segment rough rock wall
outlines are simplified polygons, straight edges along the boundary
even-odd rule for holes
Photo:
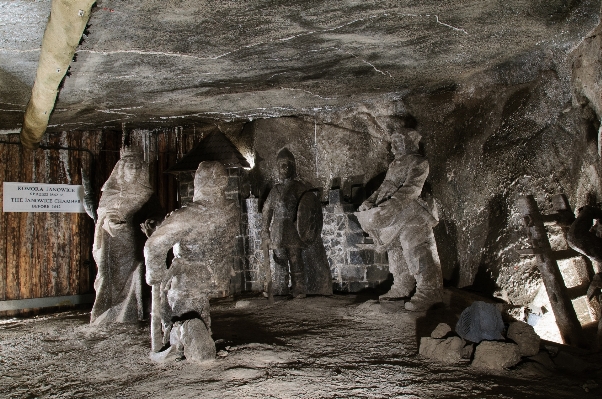
[[[489,294],[498,291],[513,302],[525,304],[535,295],[539,280],[535,262],[520,260],[514,251],[525,236],[514,203],[519,196],[533,194],[544,211],[551,208],[550,198],[554,194],[566,192],[574,209],[584,205],[588,194],[601,198],[600,161],[598,156],[597,126],[589,108],[574,103],[571,93],[571,72],[567,52],[560,49],[555,53],[530,53],[497,68],[472,77],[463,83],[445,88],[438,92],[420,94],[403,99],[417,120],[425,139],[426,154],[431,163],[430,179],[434,195],[440,205],[441,220],[438,237],[443,245],[445,278],[457,281],[458,286],[474,285]]]
[[[364,184],[387,168],[389,161],[388,142],[381,137],[373,137],[366,133],[343,126],[330,125],[309,117],[290,118],[260,119],[253,122],[254,144],[256,169],[250,173],[254,195],[264,199],[276,179],[276,156],[279,150],[286,146],[294,155],[296,159],[297,175],[311,185],[322,189],[322,200],[326,200],[330,187],[343,187],[344,196],[350,196],[352,184]]]
[[[591,108],[597,116],[598,122],[602,117],[602,23],[591,32],[584,39],[572,53],[572,81],[576,101],[582,106],[587,106]]]
[[[251,175],[259,197],[263,197],[274,179],[274,162],[277,151],[286,144],[296,156],[299,175],[313,185],[323,189],[324,197],[330,187],[341,187],[345,198],[351,198],[351,185],[365,184],[385,171],[390,160],[388,152],[388,133],[383,122],[390,115],[411,115],[423,137],[424,151],[430,162],[430,173],[425,190],[431,191],[437,202],[441,220],[435,231],[445,279],[460,287],[472,285],[485,293],[498,295],[516,304],[528,304],[536,294],[541,283],[535,262],[519,258],[514,249],[526,246],[522,223],[514,205],[519,196],[533,194],[544,212],[550,210],[552,194],[566,193],[574,209],[584,205],[589,194],[602,199],[598,137],[600,106],[600,39],[593,33],[571,52],[569,47],[525,53],[505,63],[434,91],[403,93],[380,102],[338,113],[322,113],[309,117],[269,119],[254,121],[254,145],[258,169]],[[571,62],[576,57],[582,61]]]

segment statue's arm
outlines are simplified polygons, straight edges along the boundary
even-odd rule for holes
[[[425,157],[421,159],[415,159],[410,167],[406,178],[402,185],[390,196],[398,202],[405,203],[419,198],[424,184],[429,172],[429,164]]]
[[[146,266],[146,280],[147,284],[152,285],[159,284],[163,279],[167,270],[166,258],[169,250],[181,239],[176,231],[172,231],[171,227],[173,220],[170,218],[156,230],[152,236],[147,239],[144,248],[144,254]]]
[[[165,218],[166,213],[161,205],[157,195],[153,193],[147,202],[143,207],[140,213],[142,217],[138,219],[140,222],[140,226],[144,234],[149,238],[154,232],[161,224]]]
[[[369,198],[365,200],[359,208],[360,211],[364,211],[372,208],[376,206],[389,199],[396,191],[399,187],[401,183],[398,184],[390,179],[393,176],[400,173],[396,173],[397,164],[393,163],[389,166],[385,179],[378,188]]]

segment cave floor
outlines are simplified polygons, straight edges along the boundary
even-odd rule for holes
[[[371,398],[599,398],[602,393],[602,373],[599,368],[578,375],[547,370],[535,362],[524,361],[510,371],[490,372],[474,369],[467,364],[445,365],[423,359],[417,353],[418,336],[427,336],[439,322],[455,323],[462,307],[443,307],[424,313],[407,313],[399,302],[378,303],[373,297],[352,294],[291,300],[278,298],[272,307],[261,297],[219,300],[212,304],[213,337],[222,356],[211,362],[196,364],[185,361],[157,364],[149,359],[149,323],[101,328],[89,327],[89,312],[79,310],[26,318],[0,319],[0,398]],[[602,366],[600,355],[588,353],[584,360]],[[601,386],[586,393],[582,385],[594,382]]]

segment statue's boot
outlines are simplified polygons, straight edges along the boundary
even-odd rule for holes
[[[302,273],[291,273],[291,286],[292,284],[291,290],[293,298],[305,298],[306,294],[305,275]]]
[[[409,311],[425,311],[432,307],[435,304],[443,302],[442,293],[442,289],[422,289],[418,288],[415,294],[410,301],[404,304],[405,309]]]
[[[388,292],[380,296],[379,295],[379,300],[383,301],[391,300],[395,300],[404,298],[409,297],[416,283],[413,277],[409,276],[410,278],[402,280],[399,283],[396,281]]]
[[[408,263],[404,257],[403,251],[400,246],[395,246],[388,251],[389,265],[389,270],[393,277],[393,284],[390,290],[385,294],[380,296],[378,300],[394,300],[409,297],[416,284],[416,280],[412,273],[410,272]]]

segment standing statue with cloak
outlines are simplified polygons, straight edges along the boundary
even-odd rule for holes
[[[95,227],[93,254],[98,270],[94,285],[96,296],[91,315],[91,324],[102,325],[116,322],[123,323],[134,323],[144,318],[144,311],[142,294],[144,269],[143,249],[146,237],[140,228],[141,223],[151,224],[162,219],[164,213],[157,197],[150,186],[148,166],[139,153],[125,147],[121,152],[121,157],[103,187],[99,206],[97,211],[98,217]]]

